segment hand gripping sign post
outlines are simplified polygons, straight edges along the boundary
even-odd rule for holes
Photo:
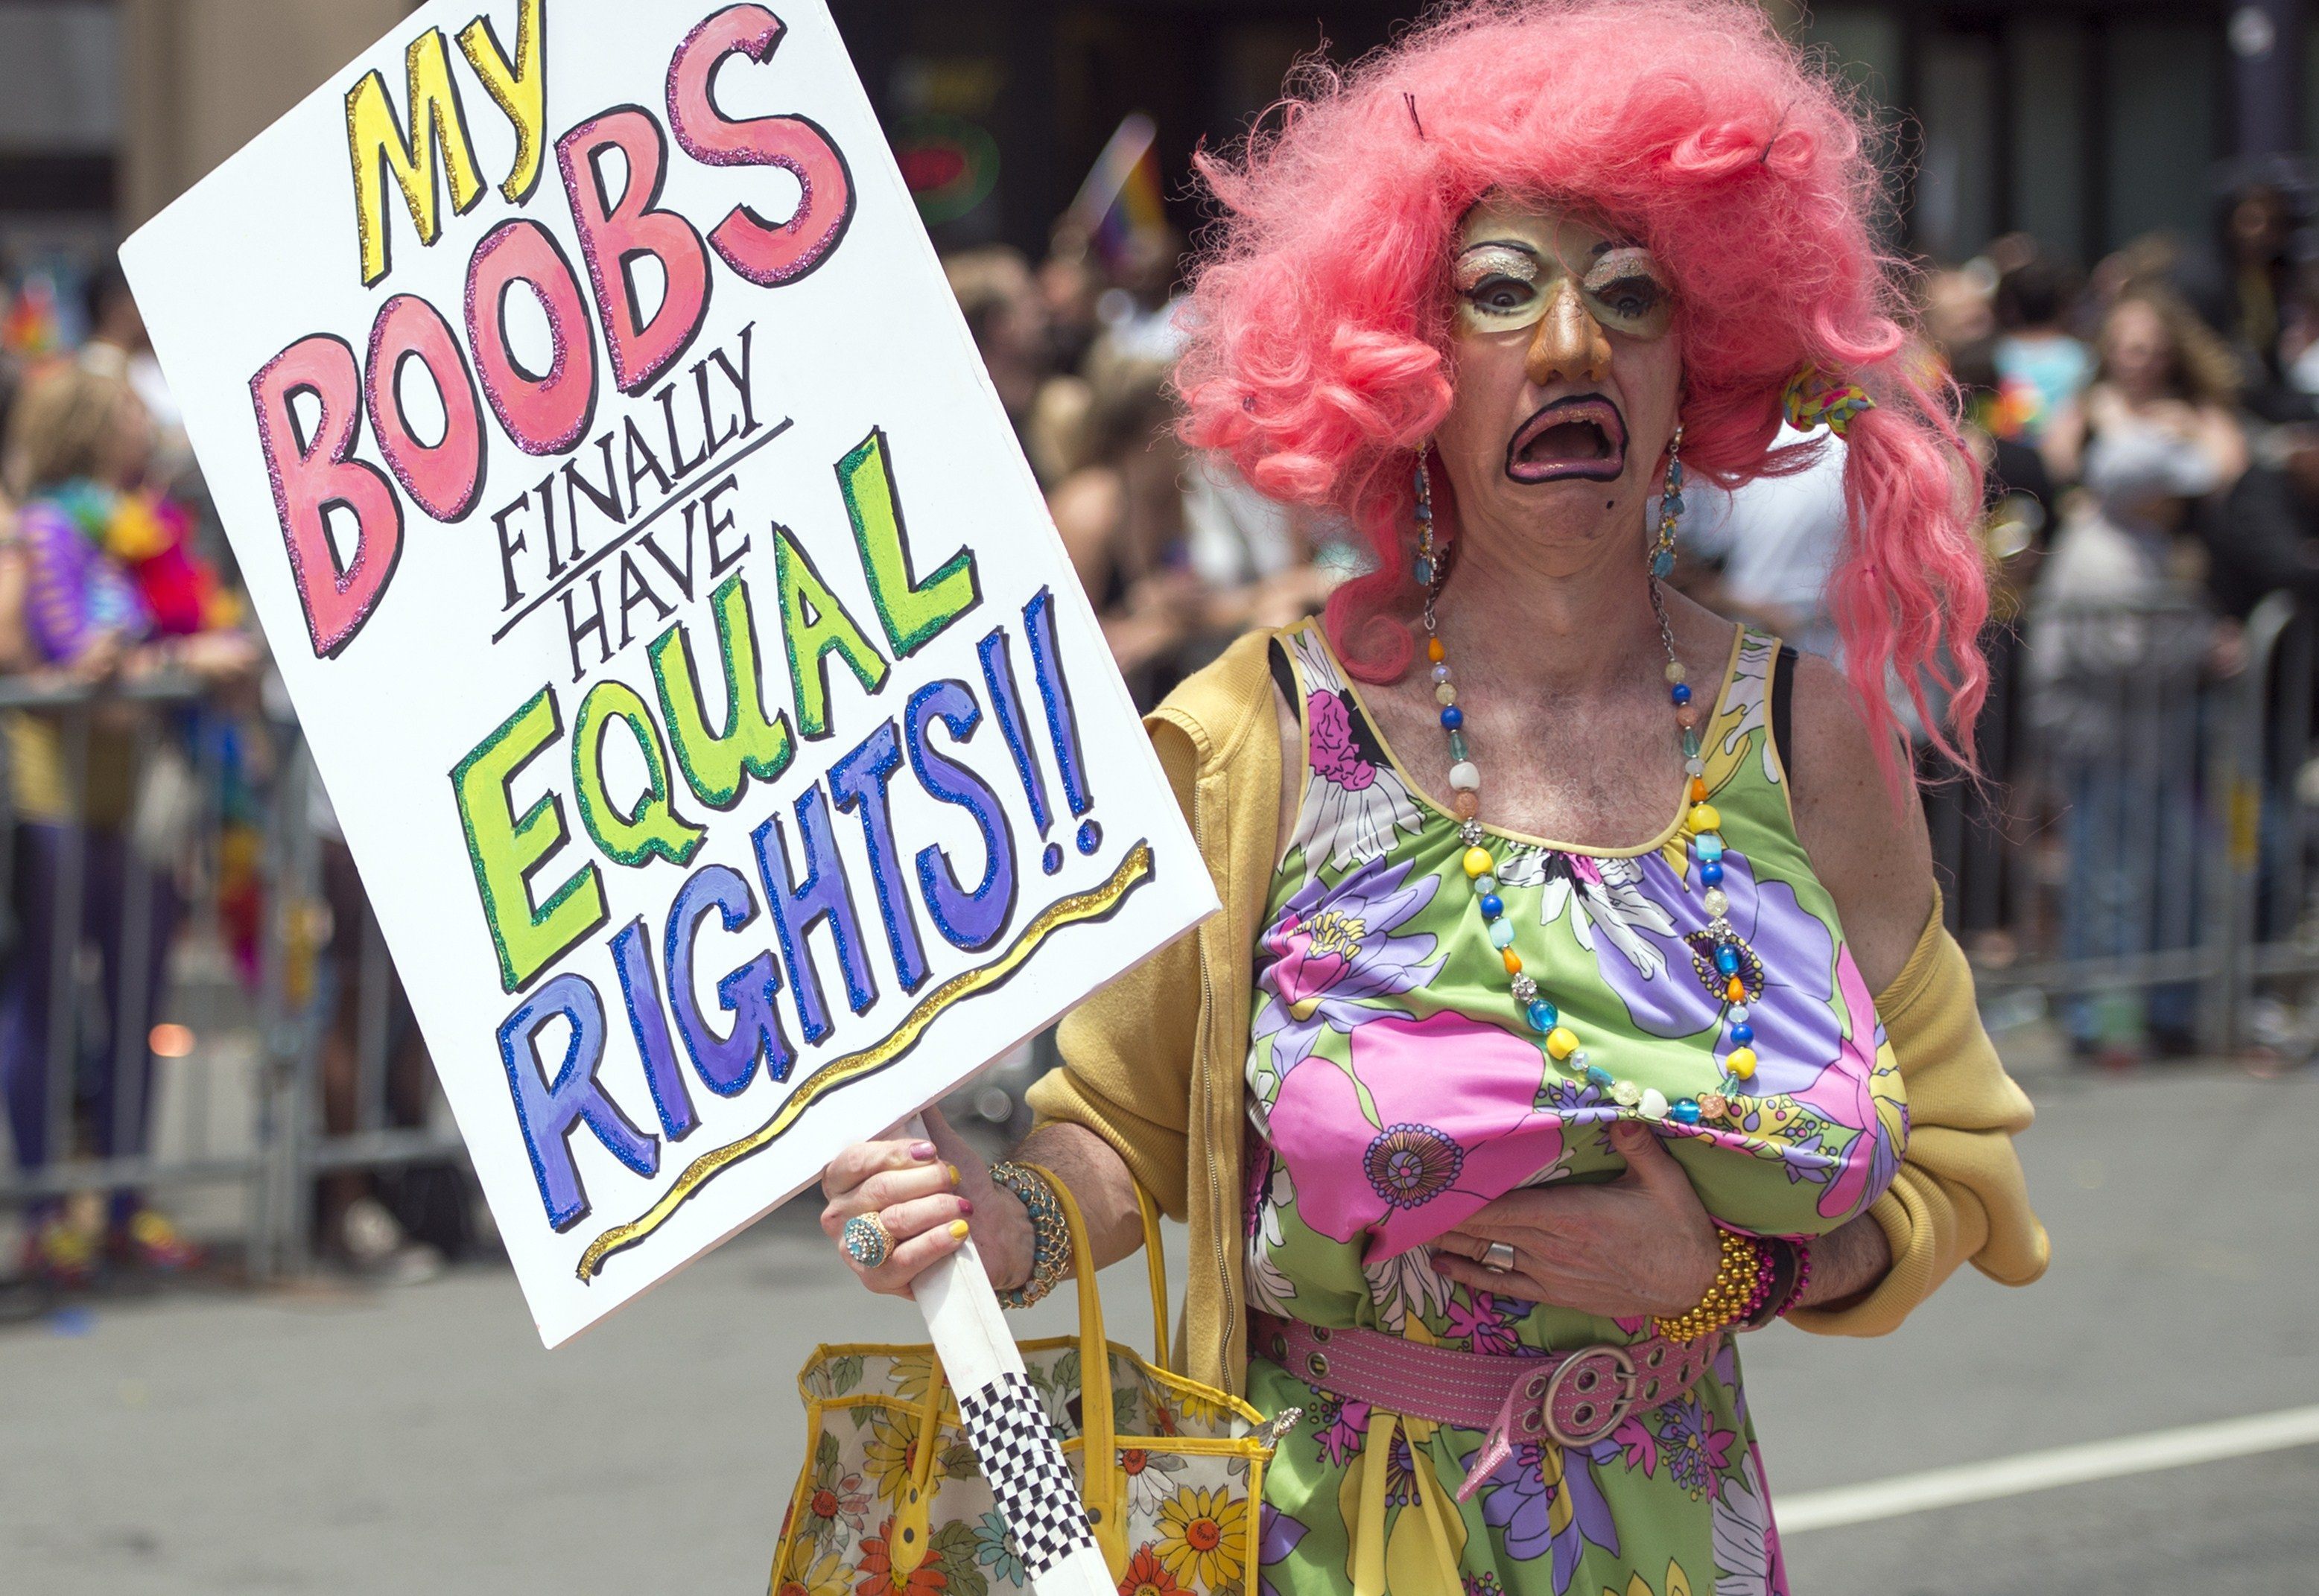
[[[277,659],[545,1342],[559,1344],[807,1186],[836,1149],[902,1120],[1212,909],[1212,892],[822,0],[434,0],[130,240],[122,257]],[[920,1294],[962,1399],[1022,1367],[978,1269],[951,1267]],[[985,1458],[1011,1516],[1054,1521],[1049,1589],[1108,1587],[1080,1516],[1016,1487]],[[1017,1467],[1061,1466],[1043,1424]]]

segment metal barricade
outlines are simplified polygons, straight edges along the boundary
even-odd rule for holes
[[[358,1181],[390,1186],[419,1170],[465,1193],[464,1159],[376,924],[324,804],[304,743],[286,717],[265,721],[254,806],[255,971],[238,980],[228,957],[219,740],[165,734],[167,717],[191,718],[200,690],[173,679],[111,689],[0,680],[0,752],[46,758],[64,810],[26,817],[0,806],[0,904],[7,909],[5,1076],[14,1159],[0,1162],[0,1209],[22,1210],[80,1193],[235,1191],[249,1277],[260,1281],[312,1262],[316,1211]],[[1928,769],[1926,809],[1951,922],[1972,959],[1987,1005],[2037,1005],[2082,1040],[2100,1036],[2106,1005],[2133,1009],[2145,1035],[2217,1052],[2245,1045],[2278,1011],[2302,1015],[2303,1053],[2319,1052],[2319,1005],[2291,1002],[2319,965],[2313,860],[2319,776],[2314,744],[2314,622],[2284,594],[2266,599],[2242,627],[2236,670],[2224,670],[2212,617],[2191,604],[2040,609],[1991,641],[1992,694],[1978,729],[1986,777],[1977,783]],[[1019,1117],[1019,1082],[990,1077],[959,1108],[1001,1120]],[[177,762],[177,825],[153,813],[157,765]],[[174,944],[180,979],[170,988],[156,974]],[[157,1144],[149,1133],[166,1098],[169,1132]],[[91,805],[110,782],[113,808]],[[45,731],[20,739],[23,717]]]
[[[2247,1009],[2257,981],[2319,968],[2305,921],[2310,816],[2296,784],[2311,754],[2312,628],[2287,594],[2266,599],[2233,645],[2231,632],[2196,603],[2044,607],[1988,641],[1992,695],[1976,728],[1984,775],[1978,783],[1938,767],[1926,770],[1926,805],[1951,926],[1969,951],[1987,1005],[2020,1013],[2023,1000],[2057,1014],[2068,1040],[2091,1050],[2129,1031],[2160,1051],[2228,1052],[2248,1041]]]
[[[185,1134],[167,1161],[147,1150],[154,1102],[155,1000],[178,912],[173,861],[156,857],[176,830],[199,839],[215,836],[214,816],[184,811],[210,789],[196,778],[178,780],[169,798],[157,797],[157,761],[179,757],[158,731],[163,717],[198,699],[198,690],[182,679],[158,678],[100,692],[74,683],[21,679],[0,681],[0,708],[12,762],[39,768],[11,773],[42,789],[39,812],[25,816],[6,805],[5,887],[14,936],[5,960],[7,1034],[0,1038],[14,1159],[0,1168],[0,1204],[21,1207],[83,1192],[138,1192],[197,1184],[241,1183],[249,1197],[248,1229],[262,1230],[256,1198],[266,1141],[254,1128],[237,1146],[216,1136],[214,1057],[172,1056],[173,1072],[182,1064],[188,1099]],[[214,860],[194,862],[193,880],[215,885]],[[214,896],[185,906],[194,916],[215,915]],[[174,1028],[163,1037],[164,1051],[177,1056]]]
[[[2300,1038],[2266,1035],[2251,1022],[2258,993],[2269,987],[2284,997],[2300,984],[2291,978],[2319,973],[2319,918],[2312,895],[2313,804],[2319,801],[2319,763],[2314,763],[2314,619],[2290,594],[2272,593],[2253,609],[2244,627],[2245,667],[2234,683],[2238,702],[2224,754],[2230,781],[2225,867],[2218,875],[2214,915],[2226,941],[2226,969],[2218,1000],[2220,1030],[2226,1046],[2285,1043],[2306,1055],[2319,1046],[2319,1028],[2305,1019]]]
[[[84,1193],[167,1195],[166,1207],[195,1187],[230,1192],[248,1277],[258,1281],[307,1264],[320,1183],[331,1177],[463,1159],[420,1052],[398,1073],[389,1060],[401,1018],[391,962],[350,867],[329,890],[313,767],[293,724],[200,715],[201,690],[184,679],[156,679],[98,690],[55,680],[0,679],[0,753],[40,767],[21,773],[42,789],[33,815],[0,800],[0,905],[6,906],[0,1080],[8,1092],[10,1158],[0,1159],[0,1210],[37,1213]],[[239,924],[253,969],[236,973],[235,920],[221,893],[229,830],[221,808],[223,743],[250,736],[240,780],[251,798],[234,830],[248,859]]]
[[[299,1032],[286,1053],[284,1150],[277,1163],[326,1214],[334,1206],[329,1185],[436,1167],[465,1194],[465,1153],[442,1097],[374,915],[326,805],[314,802],[320,780],[302,743],[288,770],[315,824],[302,827],[294,856],[284,861],[296,889],[284,894],[284,910],[299,919],[282,939],[286,946],[309,949],[315,965],[298,992]],[[284,1268],[301,1268],[313,1261],[314,1227],[291,1222],[278,1227]]]

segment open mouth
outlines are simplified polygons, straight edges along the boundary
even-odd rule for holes
[[[1516,482],[1535,483],[1564,479],[1613,480],[1623,474],[1627,437],[1622,417],[1616,405],[1598,395],[1581,395],[1559,400],[1539,410],[1516,431],[1508,447],[1506,474]]]

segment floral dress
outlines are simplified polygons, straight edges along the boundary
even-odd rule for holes
[[[1701,885],[1679,823],[1640,849],[1587,850],[1491,828],[1516,950],[1615,1086],[1606,1090],[1551,1059],[1517,1007],[1462,870],[1457,827],[1392,756],[1315,623],[1279,638],[1274,673],[1301,711],[1307,751],[1298,816],[1259,938],[1250,1046],[1246,1276],[1251,1309],[1330,1328],[1358,1326],[1461,1349],[1518,1355],[1647,1339],[1647,1321],[1612,1321],[1457,1286],[1431,1268],[1425,1245],[1490,1201],[1522,1186],[1605,1180],[1624,1168],[1607,1139],[1629,1083],[1702,1105],[1699,1123],[1653,1122],[1712,1214],[1757,1234],[1819,1235],[1864,1212],[1894,1176],[1908,1134],[1899,1077],[1830,901],[1797,839],[1766,711],[1776,641],[1739,632],[1702,736],[1710,799],[1721,815],[1728,919],[1746,949],[1743,971],[1759,1065],[1746,1083],[1723,1070],[1728,1041]],[[1397,1596],[1756,1596],[1787,1588],[1735,1350],[1728,1344],[1697,1386],[1583,1451],[1521,1445],[1462,1505],[1453,1496],[1484,1435],[1378,1410],[1251,1357],[1249,1397],[1261,1411],[1304,1410],[1266,1475],[1257,1559],[1271,1596],[1343,1591]]]

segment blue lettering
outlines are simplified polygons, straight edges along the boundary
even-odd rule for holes
[[[893,834],[889,794],[890,777],[901,767],[902,756],[895,723],[889,720],[832,766],[827,778],[838,808],[848,813],[859,809],[880,909],[901,985],[913,992],[925,980],[928,969]]]
[[[567,1140],[582,1123],[628,1168],[649,1178],[659,1168],[659,1143],[631,1123],[596,1080],[606,1038],[605,1014],[598,993],[584,978],[568,971],[553,978],[516,1007],[498,1029],[498,1041],[537,1181],[553,1228],[563,1232],[586,1215],[590,1209]],[[560,1017],[570,1025],[564,1053],[550,1079],[542,1074],[537,1051],[537,1032]]]
[[[771,816],[752,833],[756,860],[776,929],[781,956],[790,972],[804,1036],[817,1044],[830,1034],[832,1027],[806,933],[825,919],[837,952],[852,1012],[862,1014],[876,1002],[877,990],[865,953],[859,916],[851,899],[825,793],[817,782],[799,797],[794,807],[805,856],[802,885],[793,879],[789,862],[787,839],[778,815]]]
[[[972,889],[964,888],[945,853],[931,844],[916,854],[917,872],[927,908],[942,935],[958,948],[971,951],[987,947],[998,937],[1011,917],[1017,885],[1013,845],[998,796],[973,772],[933,749],[928,736],[933,725],[939,720],[953,741],[964,743],[980,720],[980,711],[969,688],[955,681],[940,681],[920,689],[909,701],[905,718],[910,762],[925,789],[937,800],[966,808],[981,834],[988,859],[982,878]]]
[[[660,1122],[671,1141],[682,1141],[699,1123],[675,1056],[644,922],[640,917],[623,928],[612,940],[610,946],[629,1023],[644,1063],[646,1080]]]
[[[781,978],[771,955],[766,951],[720,978],[716,987],[721,1009],[735,1016],[728,1033],[719,1036],[699,1009],[695,977],[695,945],[700,924],[714,910],[726,933],[742,931],[757,916],[757,906],[743,876],[727,866],[712,864],[693,874],[680,889],[669,911],[663,951],[671,1006],[696,1071],[711,1090],[728,1098],[745,1090],[762,1056],[773,1080],[786,1080],[794,1063],[794,1053],[782,1031],[774,1003]]]

